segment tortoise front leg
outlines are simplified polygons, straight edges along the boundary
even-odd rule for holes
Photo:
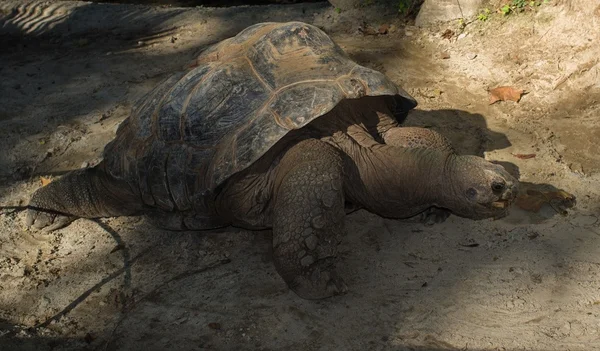
[[[392,127],[381,135],[384,140],[385,144],[392,146],[408,148],[430,148],[445,151],[454,152],[451,142],[446,137],[435,131],[430,129],[418,127]]]
[[[319,299],[345,293],[348,289],[334,269],[337,258],[337,247],[344,233],[344,209],[342,157],[332,146],[318,140],[310,139],[299,143],[287,152],[278,167],[276,192],[273,213],[273,240],[275,265],[278,272],[293,291],[302,298],[311,299]]]

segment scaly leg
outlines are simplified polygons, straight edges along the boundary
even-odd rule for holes
[[[77,170],[69,173],[57,180],[37,190],[33,195],[30,201],[26,221],[27,226],[32,226],[37,229],[43,229],[48,232],[64,227],[77,218],[92,218],[118,216],[133,215],[138,214],[142,209],[141,199],[132,191],[127,183],[110,177],[103,170],[103,163],[95,167]]]
[[[276,191],[273,212],[273,235],[274,259],[277,270],[291,289],[302,298],[311,299],[319,299],[345,293],[348,289],[335,270],[337,247],[344,234],[344,219],[343,170],[341,154],[331,146],[314,138],[299,143],[286,152],[277,169]]]
[[[453,148],[449,140],[444,136],[435,131],[426,128],[414,127],[394,127],[381,134],[384,140],[387,145],[409,148],[431,148],[453,152]]]

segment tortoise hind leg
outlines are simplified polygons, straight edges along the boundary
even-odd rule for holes
[[[43,229],[48,232],[64,227],[77,218],[92,218],[133,215],[139,214],[143,207],[140,198],[134,193],[126,182],[115,179],[106,174],[103,169],[103,162],[95,167],[77,170],[70,172],[61,178],[37,190],[33,195],[30,201],[26,221],[27,226],[32,226],[37,229]]]
[[[275,266],[278,272],[293,291],[302,298],[311,299],[318,299],[345,293],[348,289],[335,270],[337,247],[344,233],[344,208],[342,160],[338,152],[329,145],[318,140],[310,139],[299,143],[287,152],[278,167],[277,183],[273,213],[273,241]]]

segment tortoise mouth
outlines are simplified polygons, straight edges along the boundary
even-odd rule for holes
[[[512,201],[508,199],[500,199],[489,204],[489,208],[494,214],[492,217],[493,220],[497,220],[507,216],[509,214],[510,208]]]
[[[492,202],[491,205],[492,208],[501,209],[506,209],[510,206],[511,202],[508,200],[497,200],[499,201]]]

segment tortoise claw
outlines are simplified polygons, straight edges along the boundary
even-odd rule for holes
[[[26,226],[29,228],[33,228],[36,230],[41,230],[47,233],[60,229],[66,226],[76,219],[76,217],[68,216],[37,210],[29,209],[27,213],[26,222]]]

